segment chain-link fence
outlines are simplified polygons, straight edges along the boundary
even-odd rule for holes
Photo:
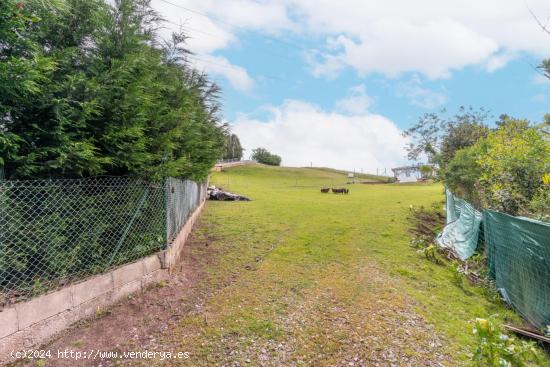
[[[182,227],[189,216],[204,198],[205,185],[186,180],[169,179],[164,183],[153,183],[130,177],[100,177],[96,178],[18,181],[0,181],[0,305],[11,303],[37,295],[91,275],[104,272],[116,266],[133,261],[163,249]]]
[[[206,183],[199,183],[188,180],[182,180],[169,177],[166,181],[168,195],[167,206],[166,237],[170,243],[177,235],[182,227],[190,216],[205,198],[206,194]]]

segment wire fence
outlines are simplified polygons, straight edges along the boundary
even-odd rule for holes
[[[174,240],[181,228],[200,203],[206,199],[206,183],[198,183],[188,180],[182,180],[169,177],[166,181],[166,190],[169,194],[166,203],[166,211],[167,215],[166,222],[166,234],[167,242]]]
[[[130,262],[164,249],[179,231],[195,208],[204,200],[206,185],[184,180],[172,178],[160,183],[153,183],[131,177],[96,177],[98,178],[16,181],[0,181],[0,306],[29,298],[94,274],[102,273],[119,265]]]

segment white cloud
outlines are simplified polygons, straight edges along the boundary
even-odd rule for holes
[[[372,105],[373,99],[367,94],[365,85],[358,85],[350,89],[348,94],[345,98],[340,100],[336,102],[336,106],[339,110],[353,114],[365,114],[370,106]]]
[[[447,101],[446,93],[438,92],[422,87],[420,78],[415,75],[412,79],[406,82],[399,83],[397,87],[397,94],[398,96],[407,98],[411,104],[428,109],[433,109],[444,105]]]
[[[550,53],[548,35],[541,31],[529,12],[527,6],[543,20],[550,14],[550,2],[546,0],[465,0],[461,1],[417,0],[368,1],[358,0],[170,0],[192,11],[181,9],[160,0],[154,0],[152,5],[171,21],[178,23],[183,21],[188,28],[190,49],[200,55],[211,54],[215,51],[237,45],[239,32],[250,31],[277,37],[291,34],[300,37],[326,37],[325,50],[307,53],[313,75],[335,78],[346,66],[355,69],[359,74],[380,73],[392,77],[408,72],[415,72],[432,79],[449,77],[452,72],[470,65],[480,65],[488,71],[493,71],[503,67],[517,55],[526,52],[541,58]],[[209,19],[193,11],[208,15]]]
[[[339,74],[346,66],[345,62],[344,62],[337,56],[332,55],[327,53],[322,53],[317,50],[311,52],[305,53],[305,60],[307,64],[309,64],[311,72],[315,77],[320,77],[322,76],[328,79],[335,79]],[[320,58],[323,61],[319,61]]]
[[[306,31],[315,34],[324,34],[327,38],[327,49],[324,56],[312,68],[313,75],[322,75],[325,68],[330,77],[345,64],[361,74],[376,72],[392,77],[405,72],[419,72],[430,78],[448,77],[453,70],[457,70],[469,65],[482,65],[493,71],[514,59],[511,55],[526,52],[542,57],[550,52],[550,43],[546,34],[540,30],[523,1],[513,0],[466,0],[458,2],[434,0],[396,0],[383,2],[356,0],[291,0],[294,6],[301,9]],[[529,7],[544,20],[550,14],[550,3],[546,0],[528,0]],[[334,46],[334,37],[336,37],[339,47]]]
[[[418,71],[431,78],[448,77],[451,70],[460,68],[468,64],[476,64],[482,62],[499,48],[495,41],[477,34],[461,24],[451,20],[444,20],[430,21],[419,26],[408,22],[404,19],[388,19],[378,21],[369,34],[362,35],[359,41],[343,35],[337,39],[344,50],[336,55],[327,54],[354,68],[362,75],[374,72],[380,72],[392,77],[398,76],[406,72]]]
[[[380,115],[365,113],[351,116],[334,112],[327,112],[315,105],[301,101],[291,100],[279,106],[270,106],[271,116],[266,122],[243,115],[239,116],[232,127],[248,152],[257,147],[264,147],[273,152],[282,156],[284,166],[308,166],[311,162],[315,166],[324,166],[352,170],[363,170],[367,172],[375,172],[377,168],[389,168],[406,162],[404,147],[407,141],[402,135],[402,131],[390,120]]]
[[[496,54],[489,57],[486,63],[485,68],[488,72],[493,72],[503,67],[518,56],[517,54],[509,53],[499,53],[501,54]]]
[[[215,17],[203,16],[197,13],[204,13],[205,15],[214,14],[225,7],[228,13],[219,17],[225,20],[230,12],[232,17],[236,16],[235,11],[228,8],[226,3],[219,4],[215,1],[203,1],[199,2],[184,0],[172,0],[168,3],[160,0],[153,0],[152,5],[162,16],[166,21],[161,32],[162,37],[169,39],[172,32],[182,30],[189,38],[186,42],[186,46],[194,55],[189,58],[190,63],[209,74],[226,78],[235,89],[241,91],[250,91],[254,84],[254,81],[245,68],[241,66],[232,64],[227,58],[211,55],[218,50],[238,46],[238,39],[235,34],[235,30],[231,23],[218,21]],[[278,16],[271,13],[266,16],[257,18],[253,21],[244,22],[245,26],[253,27],[259,21],[276,21]],[[244,4],[251,1],[246,0],[234,6],[240,5],[245,13],[251,11],[251,7]],[[189,11],[183,8],[194,10]]]
[[[169,39],[172,32],[182,30],[189,38],[186,46],[194,53],[199,54],[203,54],[226,48],[236,43],[236,39],[233,33],[225,26],[208,18],[185,10],[160,0],[153,0],[152,5],[161,15],[165,20],[161,34],[165,38]],[[186,4],[179,1],[170,1],[171,3],[178,4],[185,6]],[[192,6],[192,4],[187,5]]]
[[[203,69],[212,75],[219,75],[225,77],[235,89],[246,92],[251,90],[254,85],[254,80],[252,79],[244,68],[231,64],[226,58],[208,55],[202,55],[200,59],[199,58],[191,59],[197,68]]]

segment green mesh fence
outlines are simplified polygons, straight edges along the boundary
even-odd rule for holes
[[[504,299],[528,321],[541,330],[545,330],[550,323],[550,224],[522,217],[515,217],[486,209],[481,213],[463,199],[455,197],[450,191],[446,189],[446,202],[447,224],[436,239],[440,246],[452,248],[463,261],[484,247],[487,255],[490,274]]]
[[[550,223],[545,223],[525,218],[511,216],[486,209],[483,214],[484,232],[490,272],[495,281],[497,287],[507,302],[513,306],[525,319],[543,331],[550,323]]]
[[[0,306],[29,298],[94,274],[101,273],[119,265],[133,261],[163,249],[179,231],[189,216],[204,198],[205,186],[188,180],[170,179],[163,183],[153,183],[129,177],[100,177],[83,179],[39,180],[20,181],[0,180]]]

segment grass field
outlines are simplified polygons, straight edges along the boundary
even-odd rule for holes
[[[365,182],[390,182],[393,180],[389,177],[385,176],[380,176],[372,174],[361,173],[355,172],[354,175],[356,181]],[[334,173],[347,177],[348,171],[329,168],[323,167],[313,167],[309,168],[304,166],[304,169],[309,169],[317,171],[323,171],[331,174]]]
[[[318,187],[346,182],[345,175],[335,171],[309,169],[255,166],[236,167],[213,175],[211,183],[253,198],[252,202],[209,202],[195,237],[209,244],[207,252],[218,254],[208,266],[203,284],[206,295],[201,312],[183,317],[174,335],[205,365],[331,366],[335,365],[364,366],[454,366],[467,365],[474,340],[472,334],[472,320],[498,313],[503,318],[516,319],[515,315],[500,303],[490,301],[481,289],[469,285],[457,286],[450,267],[429,262],[408,245],[409,239],[407,217],[410,205],[417,207],[439,201],[443,205],[443,190],[439,184],[389,185],[350,185],[350,195],[321,194]]]

